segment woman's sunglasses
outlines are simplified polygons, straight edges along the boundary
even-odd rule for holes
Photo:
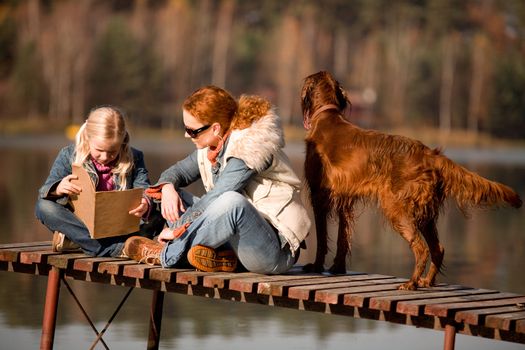
[[[202,132],[208,129],[211,125],[206,125],[196,129],[191,129],[187,127],[185,127],[185,131],[191,138],[195,138]]]

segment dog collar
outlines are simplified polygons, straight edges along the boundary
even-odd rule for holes
[[[309,130],[311,126],[311,120],[312,120],[318,116],[321,113],[327,110],[335,109],[335,110],[339,111],[339,107],[337,105],[333,104],[329,104],[325,105],[316,110],[309,118],[304,118],[304,125],[305,129]]]

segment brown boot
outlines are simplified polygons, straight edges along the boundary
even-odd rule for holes
[[[140,263],[144,263],[150,265],[161,265],[160,258],[160,254],[162,250],[163,246],[159,243],[153,240],[144,237],[138,236],[132,236],[126,240],[123,250],[123,253],[128,257],[139,262]]]
[[[189,250],[187,257],[190,264],[199,270],[207,272],[231,272],[235,271],[237,264],[237,258],[234,252],[230,250],[224,251],[216,251],[215,249],[200,245],[196,245]]]

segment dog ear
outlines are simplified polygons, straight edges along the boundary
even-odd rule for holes
[[[342,86],[337,82],[336,96],[338,105],[339,105],[341,111],[343,111],[347,108],[349,108],[349,112],[351,112],[352,106],[351,102],[348,97],[346,90],[344,90]]]
[[[304,114],[311,110],[311,104],[312,106],[311,98],[311,94],[313,89],[312,85],[310,81],[305,81],[305,83],[302,90],[302,98],[301,103],[303,114]]]

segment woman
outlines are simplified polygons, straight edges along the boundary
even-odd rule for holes
[[[282,273],[291,268],[297,259],[301,243],[308,233],[310,221],[300,198],[301,182],[291,168],[289,160],[282,150],[284,139],[279,119],[266,99],[253,96],[243,96],[237,103],[229,93],[215,86],[208,86],[197,90],[187,98],[183,105],[183,118],[187,137],[191,138],[197,150],[162,173],[158,183],[152,188],[161,191],[161,213],[170,225],[158,237],[159,243],[145,238],[133,237],[126,241],[125,251],[128,256],[138,261],[172,267],[185,258],[197,269],[207,271],[234,271],[238,260],[249,271],[272,274]],[[199,199],[180,189],[201,179],[207,193]]]

